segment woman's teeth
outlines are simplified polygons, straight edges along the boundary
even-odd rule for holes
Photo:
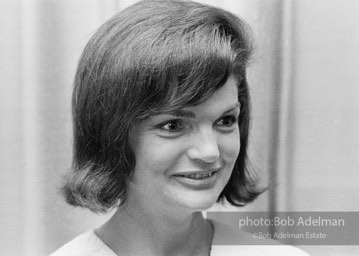
[[[181,175],[184,177],[192,179],[201,179],[211,177],[214,173],[214,171],[212,172],[201,174],[197,174],[185,175]]]

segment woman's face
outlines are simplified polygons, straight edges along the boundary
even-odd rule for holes
[[[208,100],[194,107],[186,107],[178,111],[153,116],[139,124],[130,133],[130,143],[135,155],[136,163],[134,174],[129,183],[127,200],[128,204],[134,203],[143,207],[152,207],[153,209],[178,211],[179,209],[192,211],[205,210],[215,203],[229,179],[240,149],[238,119],[240,111],[237,95],[237,80],[231,75],[224,86],[217,90]]]

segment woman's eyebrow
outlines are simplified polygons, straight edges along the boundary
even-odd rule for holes
[[[242,103],[238,102],[228,108],[226,111],[224,111],[222,115],[224,115],[236,109],[236,108],[240,108],[241,104]]]
[[[165,114],[172,115],[179,118],[192,118],[192,119],[196,118],[196,115],[192,111],[180,109],[175,109],[177,110],[173,110],[163,113]],[[231,106],[229,106],[227,110],[223,112],[222,116],[223,115],[224,115],[236,109],[236,108],[240,108],[241,105],[239,101]]]
[[[192,111],[180,109],[175,109],[177,110],[175,110],[170,111],[164,114],[168,114],[171,115],[181,118],[192,118],[192,119],[196,118],[196,116]]]

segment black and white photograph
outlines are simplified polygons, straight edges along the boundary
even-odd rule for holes
[[[359,256],[359,1],[352,0],[0,0],[0,256],[302,256]]]

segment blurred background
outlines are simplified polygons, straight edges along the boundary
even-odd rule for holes
[[[256,202],[240,210],[257,211],[359,211],[359,1],[352,0],[199,0],[233,12],[246,20],[252,27],[256,48],[255,55],[248,71],[252,95],[253,117],[250,150],[251,163],[260,174],[264,183],[271,186]],[[71,168],[72,139],[70,104],[72,84],[77,62],[84,46],[98,26],[118,11],[135,2],[127,0],[44,0],[12,1],[0,0],[0,224],[0,255],[47,255],[75,236],[99,225],[111,215],[96,215],[85,210],[75,209],[65,204],[58,193],[62,175]],[[304,246],[305,250],[313,255],[359,255],[359,248],[354,246]],[[224,208],[216,205],[215,210]]]

